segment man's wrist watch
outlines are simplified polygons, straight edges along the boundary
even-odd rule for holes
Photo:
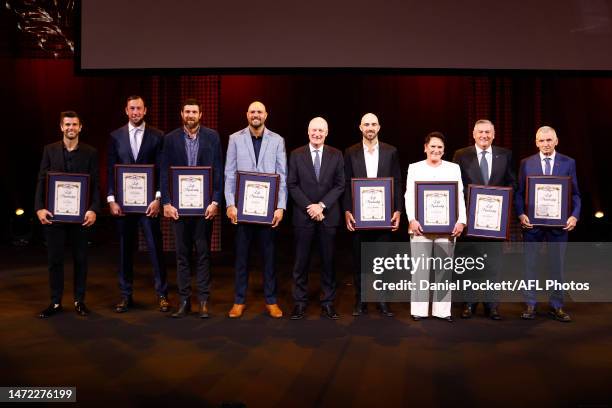
[[[326,206],[325,205],[321,200],[318,204],[324,209],[326,209]]]

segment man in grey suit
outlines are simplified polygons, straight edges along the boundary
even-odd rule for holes
[[[286,183],[287,163],[284,140],[280,135],[271,131],[264,126],[267,115],[265,106],[260,102],[251,103],[246,114],[248,123],[247,127],[231,135],[229,139],[225,169],[225,196],[227,209],[226,214],[233,224],[237,224],[237,209],[235,200],[236,182],[236,171],[243,171],[279,174],[280,178],[278,193],[278,203],[273,218],[272,225],[239,224],[236,231],[235,286],[235,298],[233,307],[229,312],[229,318],[240,318],[245,310],[246,293],[248,285],[248,256],[251,243],[255,240],[260,242],[264,265],[264,293],[267,312],[272,318],[281,318],[283,314],[277,303],[276,295],[277,289],[277,284],[275,272],[275,229],[282,220],[287,200],[287,187]]]

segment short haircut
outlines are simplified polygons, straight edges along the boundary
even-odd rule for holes
[[[437,131],[432,131],[434,132],[430,132],[425,138],[424,143],[427,144],[429,143],[432,138],[436,138],[440,139],[443,143],[445,146],[446,142],[446,139],[444,135],[441,132]]]
[[[536,139],[540,133],[552,133],[556,139],[557,137],[557,135],[555,129],[549,126],[543,126],[539,128],[536,133]]]
[[[139,95],[131,95],[127,97],[126,102],[126,106],[130,101],[134,100],[138,100],[138,99],[142,100],[144,105],[146,106],[146,102],[145,102],[144,98]]]
[[[194,98],[189,98],[185,100],[184,100],[181,106],[181,111],[183,111],[185,106],[190,105],[194,105],[198,106],[199,111],[202,112],[202,107],[198,100],[197,100]]]
[[[77,112],[70,110],[68,111],[64,111],[60,113],[60,124],[64,124],[63,123],[64,118],[76,118],[78,119],[80,124],[82,124],[82,121],[80,117]]]
[[[492,126],[494,129],[494,125],[491,120],[485,119],[480,119],[475,122],[474,127],[479,124],[488,124]]]

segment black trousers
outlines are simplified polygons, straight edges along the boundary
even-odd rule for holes
[[[308,271],[310,260],[312,244],[315,240],[318,244],[322,267],[320,276],[321,288],[322,293],[320,299],[322,306],[333,303],[336,293],[336,279],[333,264],[333,258],[335,242],[336,227],[327,227],[320,223],[304,227],[294,227],[296,247],[296,257],[293,272],[294,285],[293,288],[293,295],[295,303],[305,305],[308,301]]]
[[[392,242],[392,233],[388,230],[361,230],[353,233],[353,281],[356,301],[361,301],[361,295],[362,291],[361,284],[361,244],[365,242]]]
[[[64,268],[65,246],[68,240],[71,246],[73,261],[74,300],[80,302],[85,300],[87,270],[88,269],[87,260],[88,237],[89,233],[88,229],[79,224],[62,224],[58,223],[44,226],[47,244],[50,294],[52,303],[61,304],[64,287]]]
[[[177,280],[178,292],[181,302],[190,299],[192,293],[191,284],[191,261],[193,249],[195,246],[195,257],[194,262],[198,301],[207,301],[210,293],[210,263],[211,259],[210,246],[210,242],[212,230],[212,222],[201,217],[181,217],[180,219],[173,222],[174,226],[177,264]]]

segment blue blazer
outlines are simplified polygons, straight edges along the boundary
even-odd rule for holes
[[[139,148],[138,156],[134,159],[129,139],[129,133],[128,124],[110,133],[110,137],[107,158],[107,181],[108,185],[107,192],[109,196],[115,194],[115,187],[114,164],[155,164],[155,189],[160,192],[160,176],[159,171],[161,163],[161,155],[163,140],[163,132],[146,124],[140,149]]]
[[[280,178],[279,187],[277,208],[286,209],[287,199],[287,161],[284,140],[280,135],[265,128],[262,138],[262,142],[257,162],[256,160],[251,135],[248,127],[230,135],[229,139],[225,169],[225,197],[227,206],[235,205],[236,177],[236,172],[241,171],[279,174]]]
[[[572,185],[572,215],[578,219],[580,218],[581,204],[581,197],[577,181],[575,160],[556,151],[555,159],[552,171],[552,176],[570,176]],[[515,207],[517,215],[525,214],[525,198],[526,180],[527,176],[539,176],[543,175],[542,167],[539,152],[522,160],[520,165],[518,189],[515,198]]]
[[[222,202],[223,184],[223,159],[219,134],[214,130],[201,126],[198,133],[199,143],[199,147],[197,161],[197,166],[208,166],[212,167],[212,201],[216,201],[220,206]],[[165,135],[161,158],[161,184],[162,204],[167,204],[171,203],[169,191],[169,170],[170,166],[188,166],[187,154],[185,144],[185,132],[182,126]]]

